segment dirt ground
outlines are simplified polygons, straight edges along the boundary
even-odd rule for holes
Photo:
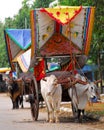
[[[95,121],[91,120],[93,121],[87,124],[90,126],[90,125],[94,127],[94,128],[98,128],[103,130],[104,128],[104,96],[99,97],[101,98],[101,101],[97,103],[89,104],[87,104],[86,109],[86,111],[96,119]]]
[[[87,119],[85,123],[84,121],[84,125],[87,125],[97,129],[103,130],[104,128],[104,102],[99,102],[95,103],[88,103],[85,110]],[[67,112],[68,111],[60,111],[60,119],[63,123],[63,119],[65,122],[74,122],[73,116],[71,111]],[[66,109],[70,108],[71,110],[71,104],[69,103],[64,103],[66,104],[61,104],[61,107],[65,107]],[[46,112],[46,108],[44,107],[45,108],[40,108],[41,113],[42,112]],[[101,100],[104,100],[104,97],[101,97]]]
[[[75,124],[74,119],[72,115],[72,112],[66,110],[71,110],[71,106],[70,103],[61,103],[61,108],[65,108],[63,109],[67,111],[65,111],[61,110],[60,113],[60,123],[57,124],[53,123],[54,124],[47,123],[45,122],[46,114],[46,107],[40,108],[39,111],[39,118],[37,122],[33,122],[30,112],[30,109],[26,109],[22,110],[23,109],[15,110],[13,111],[11,108],[11,102],[9,98],[5,95],[0,95],[0,103],[3,105],[0,105],[1,106],[3,106],[0,108],[1,116],[0,129],[8,130],[6,128],[5,122],[8,122],[10,130],[14,130],[14,126],[15,128],[15,130],[24,130],[28,128],[32,130],[41,130],[41,128],[44,130],[48,129],[53,130],[53,129],[60,130],[64,129],[65,130],[99,130],[103,130],[104,128],[104,102],[95,103],[91,104],[87,104],[86,109],[86,115],[88,118],[89,119],[85,121],[87,122],[80,123],[76,123]],[[16,114],[16,118],[15,116]],[[4,114],[5,113],[7,114]]]

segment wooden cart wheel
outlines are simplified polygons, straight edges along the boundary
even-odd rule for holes
[[[38,119],[39,111],[39,101],[38,88],[37,82],[35,78],[36,77],[33,77],[31,83],[31,91],[30,98],[31,112],[34,122],[35,121]]]

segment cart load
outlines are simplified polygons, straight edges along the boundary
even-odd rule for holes
[[[32,41],[31,50],[32,57],[36,59],[41,58],[45,59],[46,64],[45,69],[45,73],[49,72],[48,67],[50,60],[49,58],[51,58],[55,57],[57,62],[60,62],[60,70],[68,71],[75,70],[75,68],[79,68],[83,66],[86,62],[86,56],[88,56],[90,49],[92,33],[94,21],[94,17],[95,9],[94,7],[80,6],[57,6],[59,7],[49,8],[41,8],[33,10],[32,10],[30,14],[31,22]],[[35,70],[35,67],[34,69],[35,73],[39,75],[39,71]]]

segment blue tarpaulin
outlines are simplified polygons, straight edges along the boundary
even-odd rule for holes
[[[23,50],[26,50],[31,44],[31,30],[29,29],[6,29],[5,31],[8,35],[14,42],[16,44]]]
[[[89,72],[93,72],[97,70],[98,68],[98,66],[96,65],[89,65],[87,64],[81,69],[84,73]]]
[[[91,65],[87,64],[81,69],[77,71],[81,74],[83,74],[84,73],[89,80],[94,81],[95,79],[95,77],[94,72],[98,70],[98,66],[96,65]]]

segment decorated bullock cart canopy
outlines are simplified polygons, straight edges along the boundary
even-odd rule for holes
[[[14,72],[15,69],[14,62],[18,62],[19,65],[22,71],[25,72],[27,71],[30,63],[31,51],[30,47],[31,45],[31,30],[29,29],[5,29],[4,31],[5,39],[7,50],[9,60],[11,68]]]
[[[75,71],[76,67],[78,68],[83,67],[86,61],[86,57],[82,57],[82,55],[86,56],[89,54],[91,41],[93,27],[94,19],[94,15],[95,9],[94,7],[76,6],[56,6],[58,7],[50,8],[40,8],[33,10],[30,12],[31,30],[32,39],[31,51],[32,57],[34,57],[38,58],[43,57],[43,61],[45,58],[46,67],[45,65],[46,70],[49,70],[47,66],[47,59],[55,57],[53,58],[61,59],[62,63],[58,63],[61,65],[60,70],[67,71],[72,71],[76,73]],[[36,75],[39,75],[39,71],[37,70],[44,70],[42,69],[43,63],[39,68],[39,69],[35,69],[36,74],[35,73],[35,77],[37,77]],[[43,76],[44,78],[45,71],[42,71],[43,75],[39,77],[39,81]],[[77,63],[77,62],[80,58],[81,57],[81,63],[82,64]],[[68,60],[67,64],[65,62]]]
[[[43,56],[70,55],[71,53],[78,54],[83,54],[88,55],[89,53],[91,41],[92,31],[93,30],[94,16],[95,9],[94,7],[76,6],[57,6],[59,7],[51,8],[41,8],[34,10],[32,10],[30,14],[31,16],[31,20],[32,40],[32,55],[39,56]]]

